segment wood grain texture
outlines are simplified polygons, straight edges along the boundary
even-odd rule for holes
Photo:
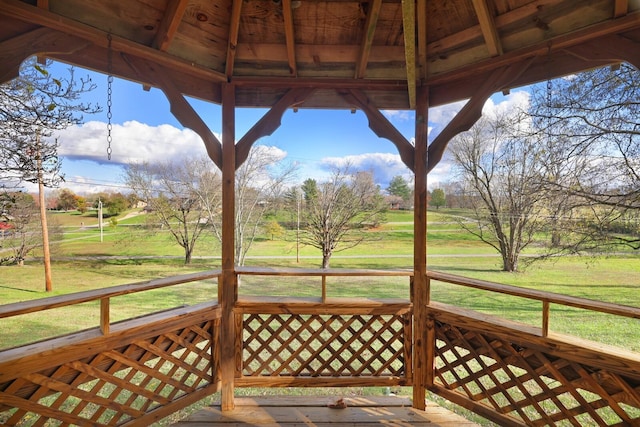
[[[214,424],[224,426],[306,426],[311,425],[321,427],[337,426],[370,427],[386,425],[387,426],[474,427],[478,425],[428,401],[425,412],[411,408],[411,402],[408,398],[385,397],[348,397],[343,400],[348,406],[344,409],[331,409],[327,407],[342,396],[331,396],[303,397],[298,398],[288,397],[271,398],[267,397],[245,397],[237,399],[237,405],[234,411],[222,412],[218,405],[207,407],[173,426],[178,427],[194,427]]]

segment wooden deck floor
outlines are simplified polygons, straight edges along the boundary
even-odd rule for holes
[[[214,405],[202,409],[185,420],[173,425],[173,427],[201,427],[215,425],[226,427],[271,426],[300,427],[304,426],[325,427],[348,426],[358,427],[381,426],[477,427],[478,425],[435,404],[429,402],[425,412],[412,409],[410,399],[397,397],[368,397],[344,398],[347,407],[343,409],[334,409],[327,407],[336,400],[330,397],[301,397],[270,397],[236,398],[236,407],[233,411],[222,413],[219,406]]]

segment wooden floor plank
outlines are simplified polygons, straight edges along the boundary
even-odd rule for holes
[[[284,426],[289,427],[334,427],[341,426],[364,427],[394,426],[401,427],[417,426],[442,427],[477,427],[477,425],[429,401],[425,412],[411,408],[411,402],[408,398],[388,397],[357,397],[344,399],[347,405],[345,409],[334,409],[327,407],[336,400],[330,397],[284,396],[282,397],[245,397],[236,399],[236,408],[232,411],[222,412],[219,405],[214,405],[204,408],[192,415],[186,420],[173,425],[175,427],[199,427],[215,425],[226,427],[245,427],[249,426],[272,427]]]

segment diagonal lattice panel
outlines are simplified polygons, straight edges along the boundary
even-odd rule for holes
[[[164,331],[158,335],[136,340],[116,348],[102,350],[92,356],[73,359],[73,354],[69,354],[69,359],[55,367],[36,372],[25,373],[0,386],[0,403],[12,409],[0,411],[0,421],[5,425],[56,425],[60,423],[70,425],[121,425],[133,420],[138,420],[150,412],[216,382],[217,356],[213,350],[217,321],[207,320],[188,327]]]
[[[245,314],[243,325],[244,331],[243,354],[243,376],[330,376],[334,377],[373,376],[403,376],[405,372],[404,359],[404,318],[399,315],[311,315],[289,314]]]
[[[640,381],[632,376],[627,377],[598,366],[592,366],[570,359],[570,353],[565,358],[550,354],[536,347],[527,348],[486,332],[476,331],[436,321],[435,388],[453,392],[461,399],[481,405],[487,413],[494,412],[498,417],[507,417],[517,422],[532,426],[561,425],[584,426],[617,426],[640,425]]]

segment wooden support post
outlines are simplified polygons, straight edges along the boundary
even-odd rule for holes
[[[542,323],[542,335],[543,337],[547,337],[549,332],[550,320],[550,302],[547,300],[543,300]]]
[[[426,236],[427,228],[427,147],[428,125],[428,112],[429,100],[427,87],[421,87],[417,96],[415,117],[415,142],[414,165],[415,180],[414,211],[414,268],[413,287],[414,319],[414,347],[413,404],[414,408],[425,410],[426,383],[428,370],[434,367],[428,365],[427,352],[433,352],[433,348],[428,348],[427,331],[427,268],[426,264],[427,246]]]
[[[326,287],[326,275],[322,275],[322,294],[321,299],[323,304],[326,303],[327,294]]]
[[[110,331],[110,298],[102,298],[100,301],[100,330],[103,335],[108,335]]]
[[[234,307],[237,300],[237,275],[235,271],[235,245],[234,238],[235,216],[235,87],[228,83],[222,85],[222,118],[223,122],[222,137],[222,231],[222,282],[218,288],[218,297],[222,310],[220,344],[221,364],[221,410],[226,411],[234,409],[234,383],[236,367],[235,342],[235,326]]]

